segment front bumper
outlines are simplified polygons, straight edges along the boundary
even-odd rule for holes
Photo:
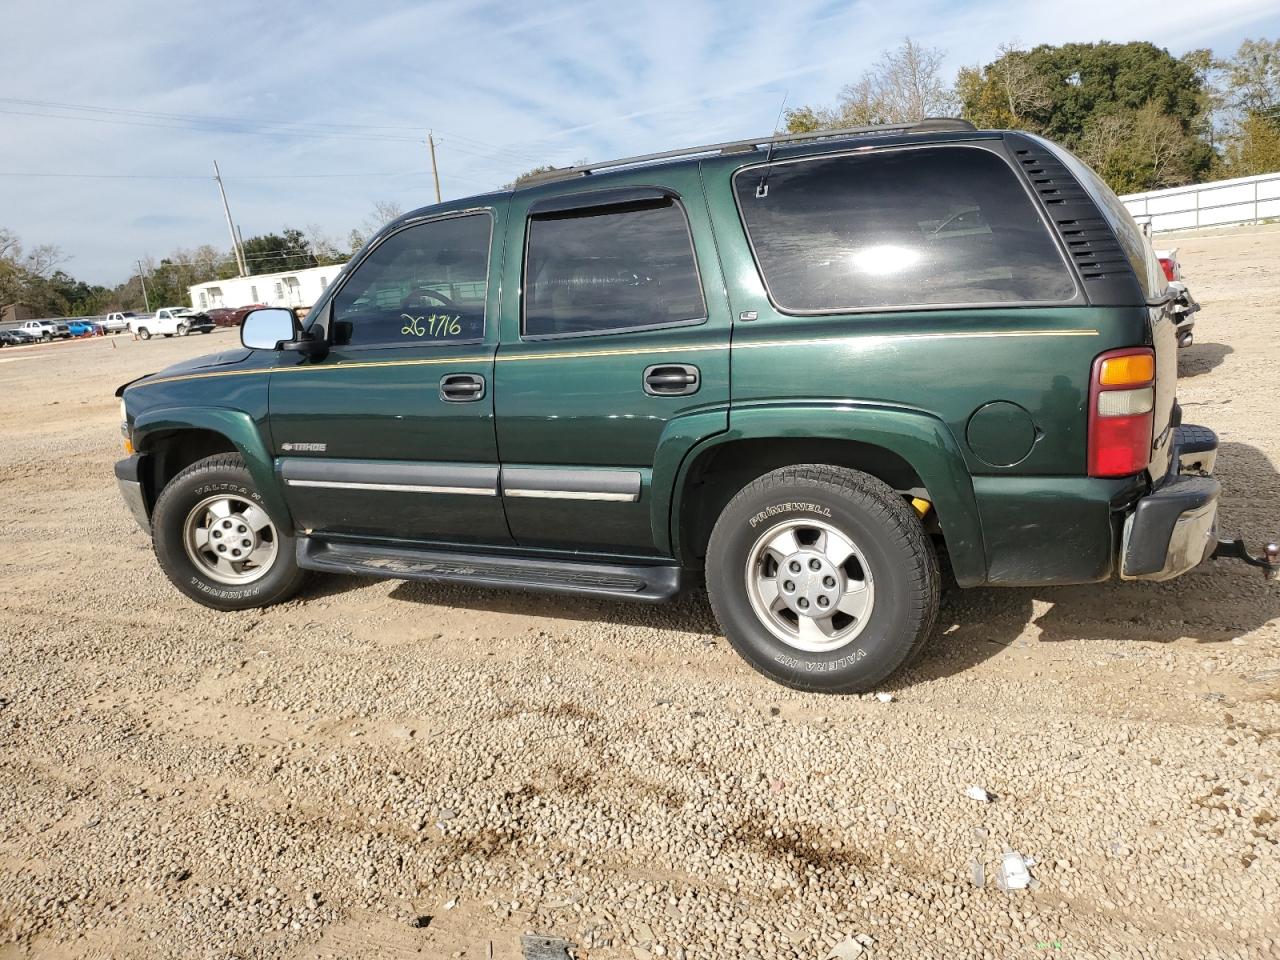
[[[1217,437],[1207,428],[1183,424],[1175,428],[1173,458],[1179,472],[1139,501],[1124,521],[1120,557],[1120,578],[1128,580],[1168,580],[1187,572],[1210,557],[1217,546],[1217,512],[1221,485],[1211,474],[1216,461]]]
[[[130,511],[144,532],[150,533],[151,527],[142,480],[143,455],[135,454],[116,463],[114,469],[121,494]]]

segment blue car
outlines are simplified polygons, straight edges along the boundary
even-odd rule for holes
[[[68,320],[66,323],[70,336],[80,336],[96,334],[100,332],[99,326],[96,322],[87,320]]]

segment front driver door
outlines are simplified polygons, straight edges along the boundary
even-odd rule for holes
[[[321,361],[310,361],[285,354],[270,378],[270,431],[286,498],[298,529],[319,534],[422,541],[509,543],[510,539],[498,490],[498,465],[493,406],[493,361],[497,340],[497,287],[487,282],[490,263],[499,261],[506,205],[458,210],[403,224],[383,236],[344,279],[320,314],[332,349]]]

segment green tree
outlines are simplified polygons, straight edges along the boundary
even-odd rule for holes
[[[305,269],[317,266],[318,262],[303,231],[287,227],[280,234],[270,233],[249,238],[243,244],[243,251],[249,274],[260,274]]]
[[[1259,114],[1255,114],[1245,118],[1227,141],[1224,162],[1225,170],[1231,176],[1247,176],[1280,171],[1280,122]]]

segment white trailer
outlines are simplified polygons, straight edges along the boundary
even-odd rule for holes
[[[310,307],[346,265],[332,265],[320,267],[212,281],[188,287],[192,305],[195,310],[202,311],[217,308],[234,308],[256,304],[277,307]]]

